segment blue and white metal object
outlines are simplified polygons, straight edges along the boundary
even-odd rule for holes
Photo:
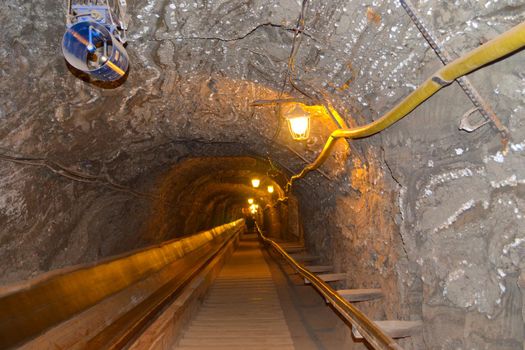
[[[110,6],[109,0],[85,0],[74,4],[68,0],[67,30],[62,40],[62,50],[65,58],[73,67],[89,74],[102,81],[115,81],[124,76],[129,66],[128,56],[124,47],[126,30],[126,0],[115,0],[117,5],[113,10]]]

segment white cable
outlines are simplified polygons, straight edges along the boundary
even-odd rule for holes
[[[108,8],[110,20],[112,24],[116,26],[117,25],[114,21],[111,13],[111,8],[109,2],[109,0],[106,0],[106,3]]]

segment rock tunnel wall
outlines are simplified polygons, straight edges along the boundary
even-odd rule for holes
[[[473,106],[458,85],[454,84],[437,94],[391,128],[354,146],[366,161],[353,157],[334,196],[321,211],[303,205],[307,241],[321,251],[329,251],[335,264],[348,275],[347,287],[378,287],[391,291],[385,304],[372,302],[359,305],[377,319],[423,319],[425,327],[421,336],[399,341],[406,348],[451,349],[522,349],[524,335],[523,278],[525,243],[523,229],[524,128],[523,121],[525,79],[520,68],[525,58],[523,51],[468,76],[482,95],[487,97],[496,113],[510,129],[510,139],[507,148],[496,128],[486,125],[470,134],[458,129],[460,121]],[[379,9],[373,8],[375,14],[398,13],[397,22],[386,26],[388,33],[381,34],[369,23],[359,27],[358,67],[361,73],[352,82],[350,91],[359,91],[357,116],[369,121],[380,116],[442,65],[408,18],[400,14],[398,6],[385,2]],[[499,28],[523,20],[523,6],[514,2],[475,2],[453,5],[443,2],[422,1],[417,4],[423,19],[442,39],[449,50],[458,55],[487,40]],[[409,47],[410,54],[399,55],[396,50],[405,51]],[[382,16],[379,27],[388,20]]]
[[[124,84],[106,89],[72,75],[58,51],[64,27],[62,3],[48,0],[24,3],[8,0],[0,11],[4,34],[0,39],[0,151],[0,281],[5,284],[55,268],[89,261],[211,226],[238,210],[240,199],[215,185],[217,203],[232,198],[228,210],[207,203],[203,192],[202,209],[211,220],[201,221],[182,205],[200,186],[182,186],[193,169],[206,184],[205,162],[199,161],[183,176],[178,165],[191,158],[248,157],[264,161],[270,158],[284,174],[292,175],[316,156],[334,125],[328,119],[316,118],[309,141],[293,144],[283,127],[276,135],[278,124],[274,108],[250,106],[254,100],[279,98],[300,5],[295,1],[172,1],[138,0],[131,5],[129,53],[132,67]],[[293,185],[301,212],[287,211],[293,216],[300,215],[307,245],[348,274],[347,287],[382,287],[388,294],[384,303],[368,302],[358,306],[374,318],[424,319],[424,333],[399,342],[407,349],[522,349],[524,309],[523,270],[525,239],[523,231],[525,126],[523,121],[525,78],[521,69],[525,58],[523,51],[475,72],[469,77],[511,132],[507,149],[496,130],[487,124],[471,134],[458,130],[459,121],[473,106],[457,84],[450,85],[385,132],[365,140],[352,141],[349,148],[343,140],[323,168]],[[309,2],[302,41],[296,60],[296,81],[306,92],[327,99],[352,127],[377,119],[442,65],[397,1],[335,1]],[[419,14],[454,57],[460,55],[524,20],[525,6],[517,1],[421,1],[414,1]],[[255,168],[234,166],[243,176],[268,169],[267,165]],[[295,96],[286,87],[283,96]]]

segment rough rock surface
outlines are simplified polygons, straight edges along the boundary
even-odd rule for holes
[[[0,148],[3,156],[0,160],[0,283],[9,283],[57,267],[91,261],[140,246],[151,240],[171,238],[148,226],[158,202],[142,193],[154,194],[178,162],[193,157],[252,157],[263,160],[269,157],[283,173],[294,173],[315,157],[334,125],[324,118],[314,121],[311,139],[305,143],[292,143],[284,127],[274,139],[278,121],[273,107],[252,107],[251,101],[279,97],[301,2],[293,0],[166,1],[144,0],[130,1],[130,73],[123,85],[106,88],[71,74],[60,53],[65,3],[54,1],[22,2],[6,0],[0,10],[3,34],[0,38]],[[444,89],[391,128],[368,139],[351,142],[350,153],[342,141],[323,169],[297,182],[294,190],[299,199],[307,243],[348,275],[348,287],[382,287],[387,293],[385,300],[358,304],[366,313],[377,319],[423,319],[425,327],[422,335],[399,341],[406,349],[523,349],[525,292],[523,282],[525,254],[525,165],[524,51],[475,72],[469,77],[510,131],[510,143],[505,150],[495,129],[487,124],[471,134],[457,130],[460,119],[473,106],[456,83]],[[295,81],[307,93],[325,97],[351,125],[360,125],[378,118],[442,65],[397,1],[329,1],[308,2],[304,32],[296,60]],[[525,5],[517,0],[443,1],[413,1],[421,17],[453,56],[459,56],[525,19]],[[197,204],[190,216],[204,209],[215,213],[217,208]],[[239,167],[232,184],[251,171]],[[283,96],[300,96],[287,85]],[[191,176],[204,179],[208,171],[200,170]],[[186,233],[198,227],[196,218]]]

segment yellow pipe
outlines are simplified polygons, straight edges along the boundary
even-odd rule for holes
[[[513,28],[448,64],[439,70],[396,106],[380,118],[373,122],[363,126],[352,128],[339,129],[332,132],[323,149],[316,159],[308,165],[299,173],[292,176],[285,189],[289,191],[294,181],[304,177],[307,173],[320,167],[328,157],[337,140],[341,138],[347,138],[354,139],[368,137],[383,130],[407,115],[418,106],[442,88],[450,84],[456,79],[494,61],[503,57],[525,46],[525,21]]]

